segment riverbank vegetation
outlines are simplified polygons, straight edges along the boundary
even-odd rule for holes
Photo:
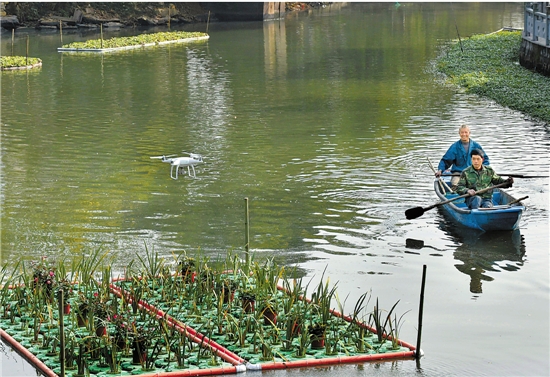
[[[455,42],[447,48],[437,62],[437,70],[446,75],[448,83],[461,86],[468,92],[492,99],[498,103],[511,109],[520,111],[528,115],[546,122],[550,122],[550,78],[531,71],[519,65],[519,52],[521,41],[521,31],[499,31],[499,32],[486,35],[475,35],[470,38]]]
[[[42,61],[38,58],[29,57],[21,56],[0,56],[0,66],[2,70],[15,68],[30,67],[35,67],[39,66]]]
[[[103,40],[101,39],[90,40],[81,42],[74,42],[63,45],[63,48],[84,49],[97,49],[118,48],[164,42],[173,41],[196,38],[203,38],[208,37],[208,34],[200,32],[192,32],[176,31],[174,32],[162,32],[150,34],[143,34],[135,36],[125,37],[115,37]]]

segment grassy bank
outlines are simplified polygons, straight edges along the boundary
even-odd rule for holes
[[[500,104],[546,122],[550,122],[550,78],[533,72],[522,67],[519,63],[519,52],[521,41],[521,31],[503,31],[492,34],[486,35],[476,35],[452,44],[437,61],[437,70],[447,75],[447,82],[465,88],[467,92],[480,95],[494,100]]]

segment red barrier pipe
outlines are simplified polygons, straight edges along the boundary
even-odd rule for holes
[[[5,341],[15,350],[31,364],[43,374],[48,377],[58,377],[58,375],[56,374],[48,367],[34,355],[7,333],[4,330],[0,329],[0,338]]]
[[[271,370],[293,368],[308,367],[319,366],[334,365],[352,363],[359,363],[379,360],[398,359],[414,357],[415,352],[411,351],[399,352],[380,354],[359,355],[353,356],[344,356],[332,358],[320,359],[307,359],[283,362],[277,362],[261,364],[261,370]]]
[[[233,366],[231,367],[224,367],[204,369],[184,370],[180,371],[164,372],[159,372],[148,374],[140,374],[139,377],[175,377],[198,376],[211,376],[229,374],[235,374],[238,372],[237,367]]]
[[[156,312],[157,316],[166,317],[168,322],[173,326],[181,331],[179,332],[186,331],[188,337],[196,343],[211,347],[218,352],[219,356],[223,358],[226,361],[232,364],[237,365],[245,363],[245,360],[199,332],[170,316],[166,316],[163,311],[147,303],[143,302],[143,304],[149,311]],[[139,304],[142,304],[141,300]]]

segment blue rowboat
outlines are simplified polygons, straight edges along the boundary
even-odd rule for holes
[[[525,207],[516,199],[501,189],[497,188],[493,190],[492,199],[494,206],[491,208],[469,209],[465,203],[463,198],[440,206],[459,224],[466,227],[483,231],[514,230],[518,228],[521,217]],[[438,180],[434,180],[434,191],[441,201],[446,201],[460,195],[451,192]],[[445,177],[443,179],[450,187],[450,179]]]

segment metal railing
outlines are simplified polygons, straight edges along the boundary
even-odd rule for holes
[[[524,24],[523,39],[527,40],[535,44],[550,47],[550,2],[530,2],[525,4],[524,19]]]

